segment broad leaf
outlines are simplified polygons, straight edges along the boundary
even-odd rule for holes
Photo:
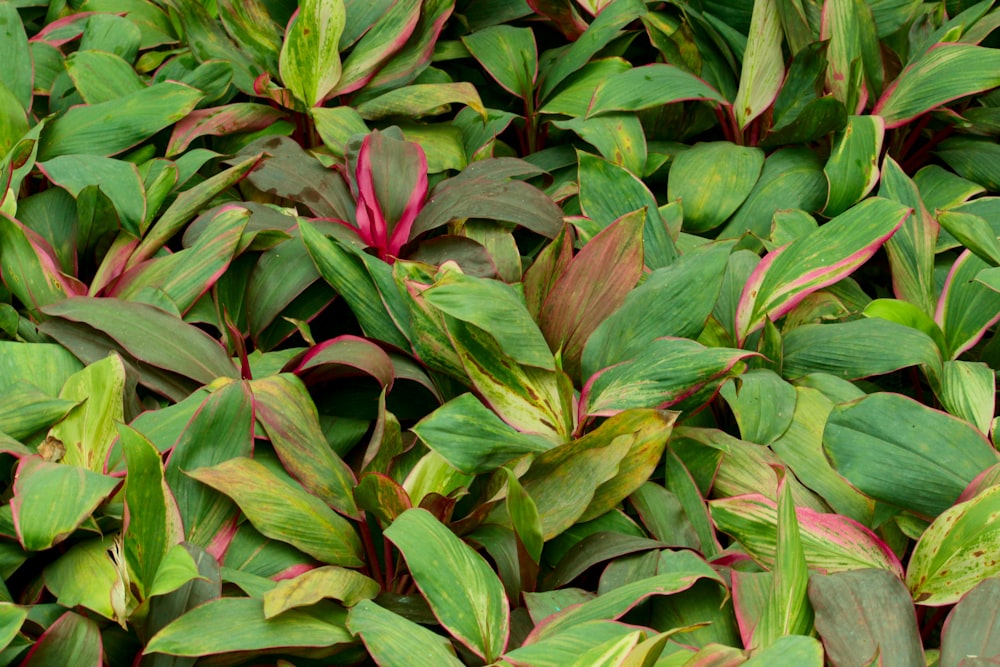
[[[457,639],[488,662],[495,660],[506,647],[509,630],[509,607],[501,583],[486,561],[424,509],[414,509],[401,514],[385,532],[386,537],[400,549],[414,580],[443,626]]]
[[[983,581],[962,598],[949,614],[942,629],[941,644],[941,665],[959,665],[968,656],[994,656],[1000,653],[1000,630],[997,626],[996,608],[993,602],[1000,591],[1000,578],[990,578]]]
[[[255,527],[268,537],[289,543],[322,562],[349,567],[362,565],[360,541],[352,526],[318,498],[308,493],[290,479],[279,476],[257,461],[243,457],[230,459],[212,467],[200,468],[188,473],[194,478],[224,493],[232,498]]]
[[[729,142],[711,142],[697,144],[676,156],[670,168],[668,198],[672,200],[680,199],[684,214],[683,229],[692,232],[703,232],[721,225],[741,206],[757,182],[764,164],[764,153],[761,149],[739,146]]]
[[[940,606],[956,602],[983,580],[1000,575],[1000,565],[993,556],[1000,541],[1000,486],[992,486],[972,499],[958,504],[942,512],[923,534],[915,547],[907,569],[906,582],[916,602],[931,606]]]
[[[341,62],[339,54],[339,42],[345,26],[346,17],[343,0],[304,0],[289,22],[279,57],[279,70],[283,81],[298,101],[306,107],[317,106],[331,91],[341,78]]]
[[[387,667],[404,663],[418,655],[424,660],[430,660],[441,667],[460,667],[463,663],[455,656],[454,649],[447,639],[416,623],[386,609],[368,600],[363,600],[353,607],[348,615],[347,626],[352,633],[360,636],[371,656],[377,664]]]
[[[149,640],[143,654],[160,653],[177,656],[197,657],[237,651],[258,651],[266,649],[302,647],[326,647],[351,641],[351,637],[344,625],[346,612],[338,608],[326,608],[313,614],[294,609],[272,619],[265,618],[262,599],[223,597],[208,602],[192,609],[162,629]]]
[[[996,452],[979,432],[966,422],[927,407],[902,395],[880,392],[836,407],[830,416],[824,434],[824,447],[834,467],[857,488],[872,498],[933,517],[948,509],[975,477],[998,460]]]
[[[522,99],[527,100],[532,97],[535,80],[538,74],[538,57],[534,34],[530,29],[501,25],[490,27],[463,37],[462,41],[469,50],[472,55],[503,88]]]

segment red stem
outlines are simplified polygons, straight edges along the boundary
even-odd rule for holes
[[[360,522],[360,531],[363,544],[369,564],[369,570],[372,578],[379,582],[384,582],[375,549],[370,529],[367,522],[367,517],[363,516]]]

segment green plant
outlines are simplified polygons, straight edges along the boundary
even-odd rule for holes
[[[0,664],[590,665],[970,665],[1000,656],[995,628],[999,460],[994,443],[1000,309],[999,22],[995,3],[850,0],[673,1],[231,0],[32,0],[0,5],[0,463],[7,479],[0,513]]]

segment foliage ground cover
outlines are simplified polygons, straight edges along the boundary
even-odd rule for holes
[[[9,0],[0,4],[0,302],[0,665],[284,665],[721,666],[988,665],[1000,661],[1000,458],[996,450],[996,369],[1000,368],[1000,11],[992,0],[250,0]]]

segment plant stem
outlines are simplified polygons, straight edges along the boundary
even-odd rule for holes
[[[363,516],[360,525],[361,538],[369,564],[369,570],[372,577],[382,585],[384,590],[389,583],[383,577],[374,546],[370,528],[367,522],[367,516]]]

